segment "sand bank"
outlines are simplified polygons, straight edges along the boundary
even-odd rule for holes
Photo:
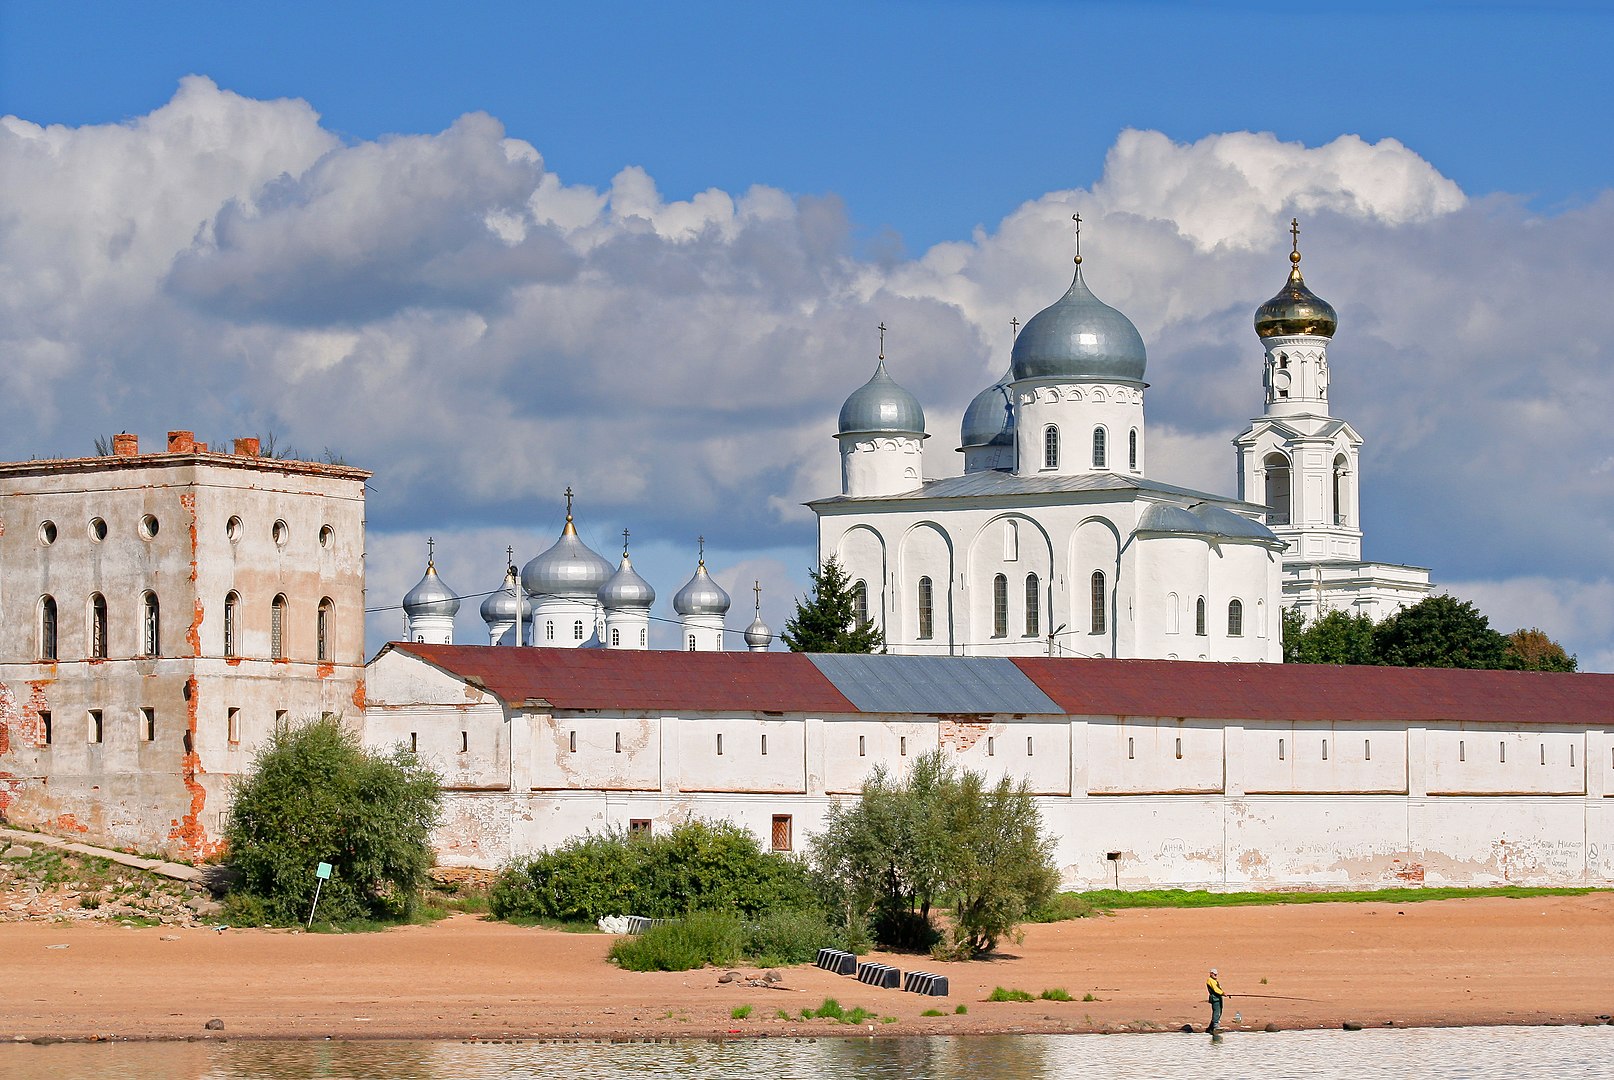
[[[645,974],[619,971],[605,960],[611,937],[514,927],[460,914],[435,925],[356,935],[30,923],[0,925],[0,941],[10,989],[0,1001],[0,1038],[593,1038],[752,1036],[850,1033],[830,1020],[778,1020],[831,997],[896,1021],[873,1024],[876,1035],[1172,1029],[1208,1019],[1202,984],[1207,967],[1219,967],[1230,998],[1223,1022],[1248,1029],[1312,1027],[1585,1023],[1614,1011],[1614,893],[1581,897],[1145,911],[1026,928],[1025,940],[990,962],[942,964],[914,956],[873,956],[896,966],[945,973],[952,983],[946,1000],[877,989],[810,967],[786,968],[781,990],[718,983],[719,970]],[[1062,987],[1076,1000],[993,1003],[983,1000],[997,985],[1031,992]],[[732,1020],[731,1009],[752,1005],[750,1017]],[[203,1030],[216,1017],[224,1029]]]

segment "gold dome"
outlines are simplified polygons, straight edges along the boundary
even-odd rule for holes
[[[1291,223],[1295,246],[1290,257],[1292,265],[1288,281],[1279,293],[1258,308],[1254,320],[1255,331],[1262,339],[1284,335],[1308,335],[1330,338],[1337,328],[1337,316],[1333,307],[1306,287],[1299,265],[1301,258],[1298,248],[1298,221]]]

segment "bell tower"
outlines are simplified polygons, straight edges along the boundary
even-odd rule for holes
[[[1267,506],[1266,525],[1287,543],[1284,564],[1358,562],[1361,558],[1362,536],[1359,513],[1359,451],[1362,440],[1349,424],[1330,415],[1328,346],[1338,324],[1334,308],[1306,287],[1300,267],[1298,220],[1291,221],[1290,277],[1280,292],[1257,310],[1253,326],[1264,348],[1265,410],[1235,442],[1239,456],[1239,497]]]

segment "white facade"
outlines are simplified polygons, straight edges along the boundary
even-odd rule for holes
[[[1336,325],[1333,308],[1309,291],[1300,275],[1297,225],[1290,280],[1278,296],[1258,310],[1255,326],[1264,346],[1265,411],[1234,441],[1238,454],[1240,498],[1264,504],[1266,523],[1283,541],[1283,603],[1313,618],[1335,608],[1381,619],[1431,593],[1427,569],[1362,561],[1360,435],[1347,423],[1330,415],[1328,346]]]
[[[1614,884],[1614,728],[1584,722],[1448,720],[1296,720],[1187,716],[864,713],[738,710],[540,708],[506,702],[448,671],[393,648],[372,662],[366,740],[372,745],[414,744],[447,778],[446,817],[435,838],[443,864],[488,867],[603,828],[669,827],[692,816],[733,820],[768,841],[803,849],[832,804],[857,795],[876,764],[900,774],[916,755],[940,748],[960,767],[1027,781],[1056,840],[1055,859],[1066,886],[1258,888],[1289,885],[1496,884]],[[1569,674],[1586,692],[1614,701],[1614,679]],[[1535,684],[1524,675],[1517,693],[1522,711]],[[1238,668],[1208,677],[1240,685]]]
[[[109,457],[0,463],[0,681],[0,817],[99,843],[203,859],[216,849],[232,781],[276,726],[335,714],[357,724],[363,716],[364,484],[370,473],[349,467],[258,457],[257,439],[237,439],[233,453],[216,452],[179,430],[169,433],[165,451],[141,454],[135,435],[117,435]]]
[[[819,561],[836,558],[857,590],[859,617],[879,627],[891,652],[942,655],[1036,655],[1277,662],[1282,658],[1280,540],[1260,524],[1258,505],[1156,483],[1146,477],[1144,344],[1127,317],[1092,297],[1079,272],[1066,296],[1030,321],[1017,339],[1010,373],[971,402],[963,423],[964,476],[922,481],[923,413],[913,396],[889,379],[882,359],[874,378],[848,398],[839,418],[844,483],[840,496],[816,501]]]

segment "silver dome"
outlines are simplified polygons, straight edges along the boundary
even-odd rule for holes
[[[744,638],[747,645],[754,648],[763,648],[772,643],[773,631],[766,625],[758,614],[744,632]]]
[[[480,606],[481,617],[488,626],[504,623],[514,624],[518,611],[518,598],[513,591],[518,581],[512,567],[512,572],[507,575],[501,587],[487,596]],[[529,603],[521,602],[521,613],[530,616],[531,607]]]
[[[1117,379],[1142,382],[1147,358],[1143,341],[1134,324],[1121,312],[1098,300],[1086,286],[1079,266],[1070,288],[1063,297],[1028,321],[1017,337],[1012,352],[1012,372],[1016,380],[1043,377],[1074,379]]]
[[[1215,531],[1200,518],[1184,507],[1167,503],[1150,503],[1140,513],[1135,531],[1141,533],[1146,532],[1193,535],[1203,537]]]
[[[841,434],[872,432],[883,432],[925,434],[925,422],[922,408],[916,397],[889,377],[881,359],[872,378],[847,398],[840,411],[838,429]]]
[[[1218,505],[1203,502],[1192,507],[1193,514],[1205,523],[1206,530],[1212,534],[1227,539],[1248,539],[1283,545],[1282,541],[1262,523],[1238,514]]]
[[[561,537],[552,547],[527,563],[521,573],[522,584],[528,594],[535,596],[554,596],[593,600],[614,571],[609,563],[580,540],[569,512]]]
[[[403,606],[405,614],[410,618],[435,616],[454,617],[460,606],[460,600],[439,578],[433,562],[429,560],[425,573],[422,578],[404,597]]]
[[[692,578],[675,594],[673,601],[674,610],[681,616],[708,615],[725,616],[731,605],[730,596],[711,577],[702,558]]]
[[[635,571],[626,552],[624,552],[620,566],[610,579],[599,589],[598,598],[603,607],[608,610],[632,609],[648,609],[654,602],[656,594],[653,588]]]
[[[997,445],[1013,445],[1015,441],[1015,423],[1009,388],[1014,376],[1011,370],[995,383],[977,394],[965,411],[961,425],[961,448]]]

